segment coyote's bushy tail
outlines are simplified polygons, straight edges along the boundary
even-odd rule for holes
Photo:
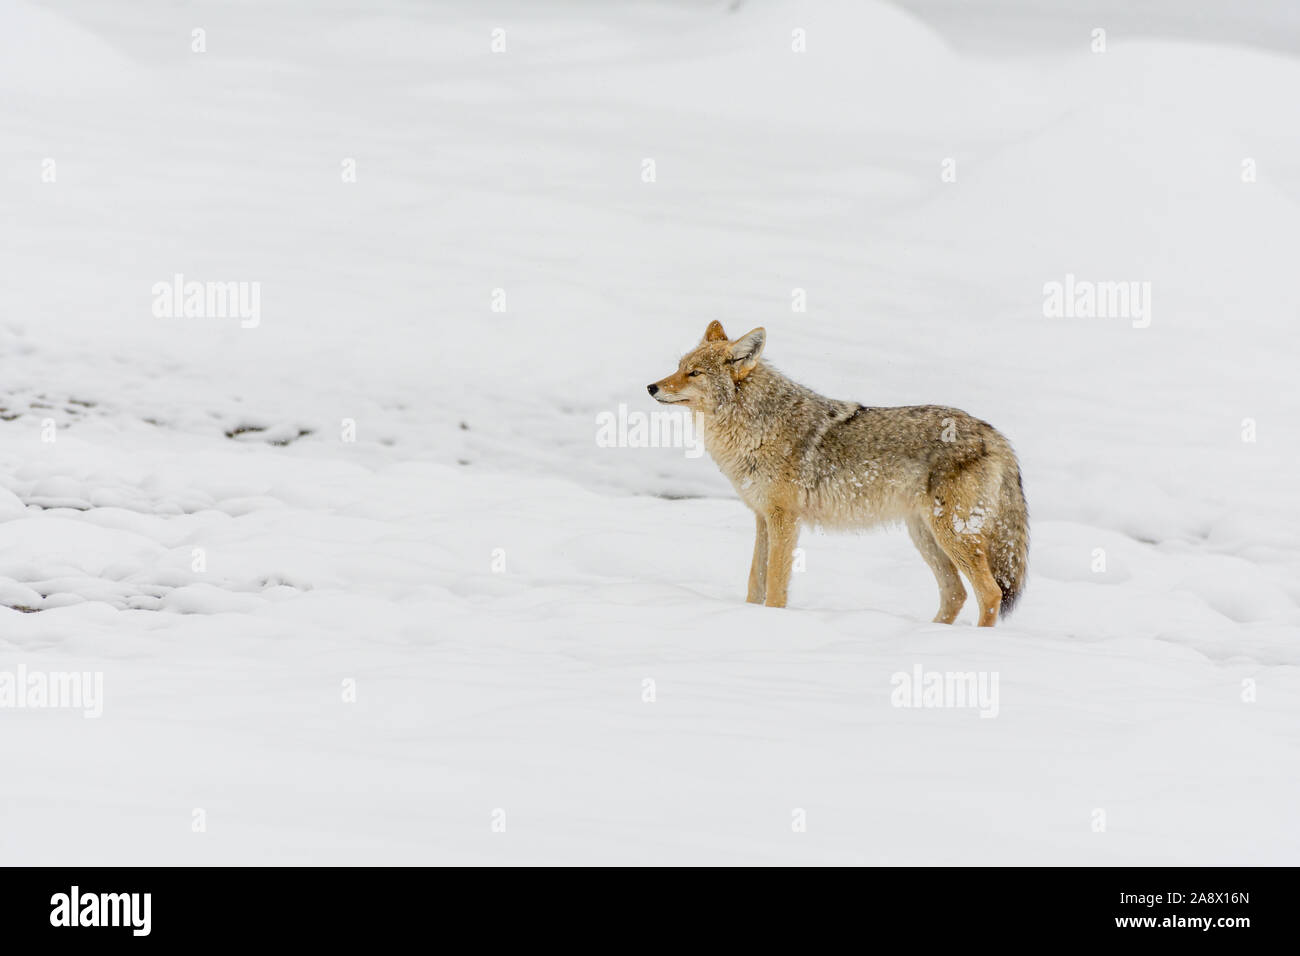
[[[1028,512],[1018,465],[1013,459],[1004,469],[997,520],[994,524],[993,540],[988,543],[990,568],[1002,594],[999,614],[1004,617],[1013,609],[1023,590],[1027,573],[1027,562],[1029,546],[1029,531]]]

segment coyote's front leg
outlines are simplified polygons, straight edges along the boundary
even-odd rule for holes
[[[767,562],[768,558],[768,543],[767,524],[764,516],[756,512],[756,537],[748,584],[747,602],[763,604],[766,594]]]
[[[768,548],[765,605],[771,607],[782,607],[786,606],[788,585],[792,568],[793,554],[798,535],[797,522],[793,514],[776,507],[767,516],[767,536]]]

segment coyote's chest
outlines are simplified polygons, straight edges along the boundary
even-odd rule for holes
[[[772,501],[777,489],[789,486],[791,477],[791,449],[787,441],[782,448],[778,439],[762,440],[751,432],[735,433],[729,430],[705,428],[703,436],[706,449],[724,475],[732,484],[743,501],[752,508],[759,510]]]
[[[752,508],[759,509],[772,498],[772,492],[778,482],[778,478],[756,460],[751,459],[741,463],[739,467],[730,470],[723,468],[723,473],[730,481],[743,501]]]

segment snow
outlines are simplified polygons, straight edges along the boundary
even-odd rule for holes
[[[902,11],[868,3],[403,3],[115,4],[0,0],[4,282],[0,291],[0,671],[103,673],[102,718],[61,709],[0,709],[0,860],[12,864],[453,863],[1283,864],[1300,860],[1296,763],[1300,736],[1300,501],[1297,497],[1294,258],[1300,239],[1294,55],[1111,32],[1107,51],[1037,46],[980,56]],[[805,534],[788,610],[744,604],[754,520],[710,461],[687,448],[615,447],[597,440],[600,416],[660,411],[645,393],[717,317],[733,337],[762,324],[771,362],[824,395],[872,404],[955,404],[1001,428],[1020,453],[1033,530],[1028,591],[997,630],[933,624],[935,583],[905,533]],[[1091,282],[1151,282],[1151,319],[1044,317],[1044,286],[1070,275]],[[152,288],[178,274],[199,282],[260,282],[260,319],[155,317]],[[970,708],[892,706],[895,674],[972,673],[998,689],[995,719]]]

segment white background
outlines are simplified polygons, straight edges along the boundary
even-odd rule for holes
[[[917,4],[927,19],[868,2],[200,3],[0,2],[0,605],[0,644],[0,668],[103,671],[105,712],[0,710],[0,863],[1297,863],[1300,645],[1296,254],[1300,241],[1295,15],[1281,2],[1233,18],[1230,5],[1143,5],[1140,18],[1076,2],[1058,17],[1012,5]],[[1016,613],[993,631],[928,623],[938,601],[931,575],[902,531],[801,538],[807,560],[783,611],[743,603],[754,522],[710,461],[669,448],[599,448],[599,413],[657,410],[645,393],[716,318],[735,336],[763,324],[770,362],[822,393],[868,404],[955,404],[1001,428],[1019,450],[1033,524],[1029,587]],[[916,667],[999,674],[999,715],[892,708],[890,676]],[[261,322],[153,316],[151,286],[178,273],[199,281],[261,282]],[[1043,285],[1065,278],[1152,283],[1152,321],[1044,318]]]

